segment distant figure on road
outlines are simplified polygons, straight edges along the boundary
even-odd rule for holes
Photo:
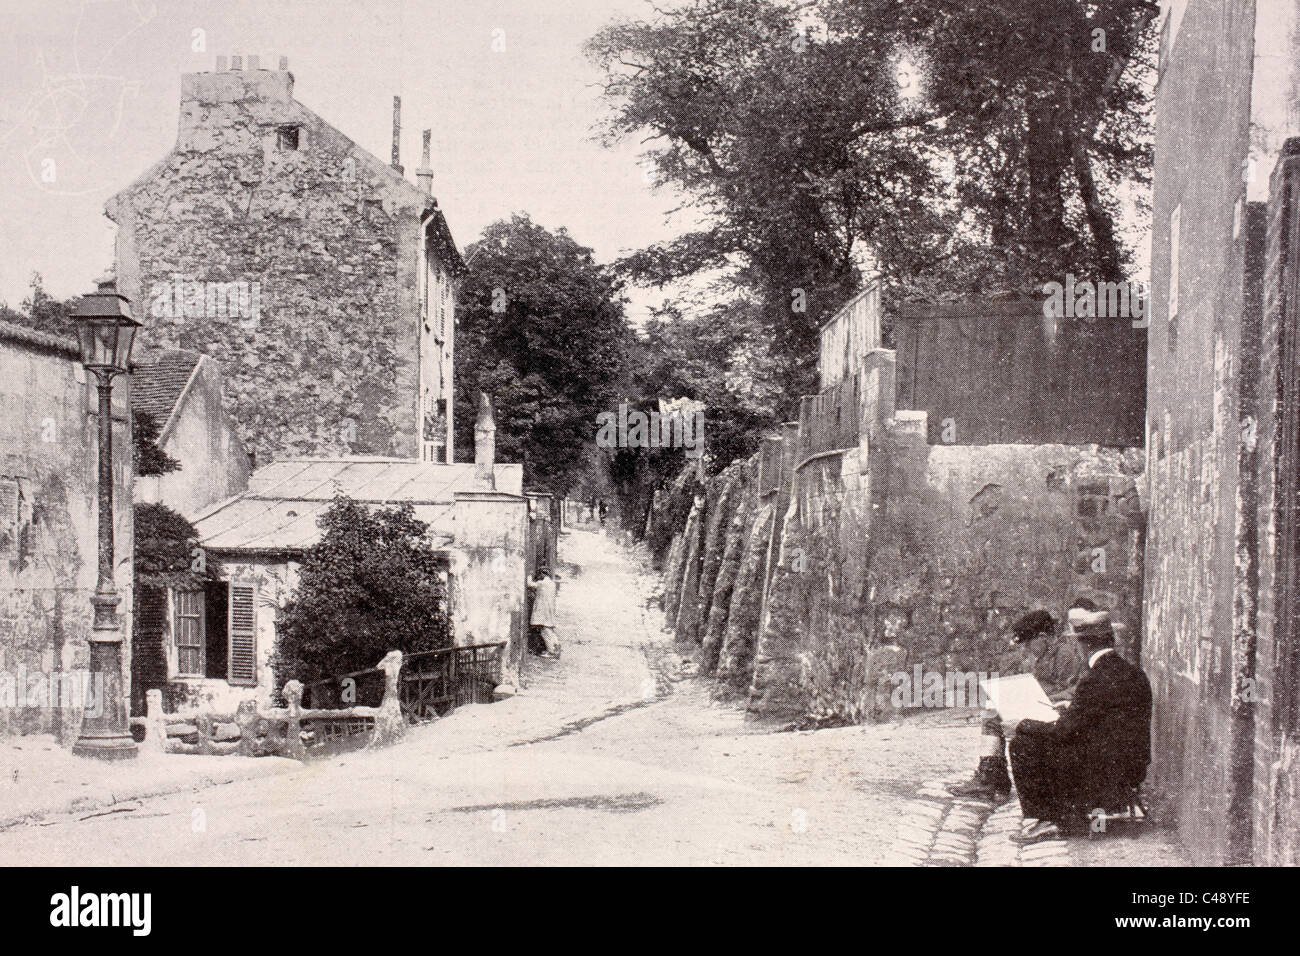
[[[531,625],[538,628],[545,646],[545,655],[558,659],[561,653],[561,647],[555,636],[555,615],[558,578],[552,576],[550,568],[544,565],[539,569],[538,576],[528,582],[528,587],[535,593],[531,617]]]

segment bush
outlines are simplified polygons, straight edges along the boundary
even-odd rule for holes
[[[389,650],[411,653],[439,649],[452,644],[443,562],[429,542],[427,525],[415,517],[411,504],[373,510],[339,495],[319,521],[325,535],[305,555],[296,592],[283,609],[277,628],[277,645],[272,661],[278,688],[292,678],[308,683],[331,676],[373,668]]]

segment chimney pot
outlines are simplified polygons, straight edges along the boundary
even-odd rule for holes
[[[260,57],[257,55],[250,55],[247,57],[248,67],[249,70],[256,70],[260,68]]]
[[[217,72],[225,72],[228,68],[228,59],[226,55],[218,55],[216,58],[216,66],[215,68]]]
[[[432,195],[433,173],[430,156],[431,150],[431,129],[424,129],[423,134],[423,146],[421,166],[416,172],[417,179],[421,187],[428,195]]]
[[[242,56],[238,55],[232,55],[231,60],[231,69],[236,71],[243,70]]]
[[[391,162],[391,167],[401,175],[404,171],[400,161],[400,123],[401,101],[400,96],[394,95],[393,100],[393,114]]]
[[[289,62],[288,57],[283,55],[279,57],[279,71],[288,71],[289,67]]]

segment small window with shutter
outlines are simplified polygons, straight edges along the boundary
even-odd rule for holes
[[[257,668],[256,611],[257,587],[253,584],[231,583],[229,591],[229,658],[228,679],[231,684],[257,685]]]
[[[177,676],[188,677],[205,677],[205,656],[206,646],[205,623],[205,594],[201,591],[175,591],[174,595],[175,619],[175,640],[177,656]]]

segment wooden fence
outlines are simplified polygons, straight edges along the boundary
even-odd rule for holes
[[[903,306],[894,328],[897,362],[896,408],[928,412],[928,442],[973,445],[1004,443],[1044,444],[1051,443],[1140,447],[1144,444],[1146,399],[1146,330],[1127,318],[1047,320],[1041,301],[1001,302]]]

